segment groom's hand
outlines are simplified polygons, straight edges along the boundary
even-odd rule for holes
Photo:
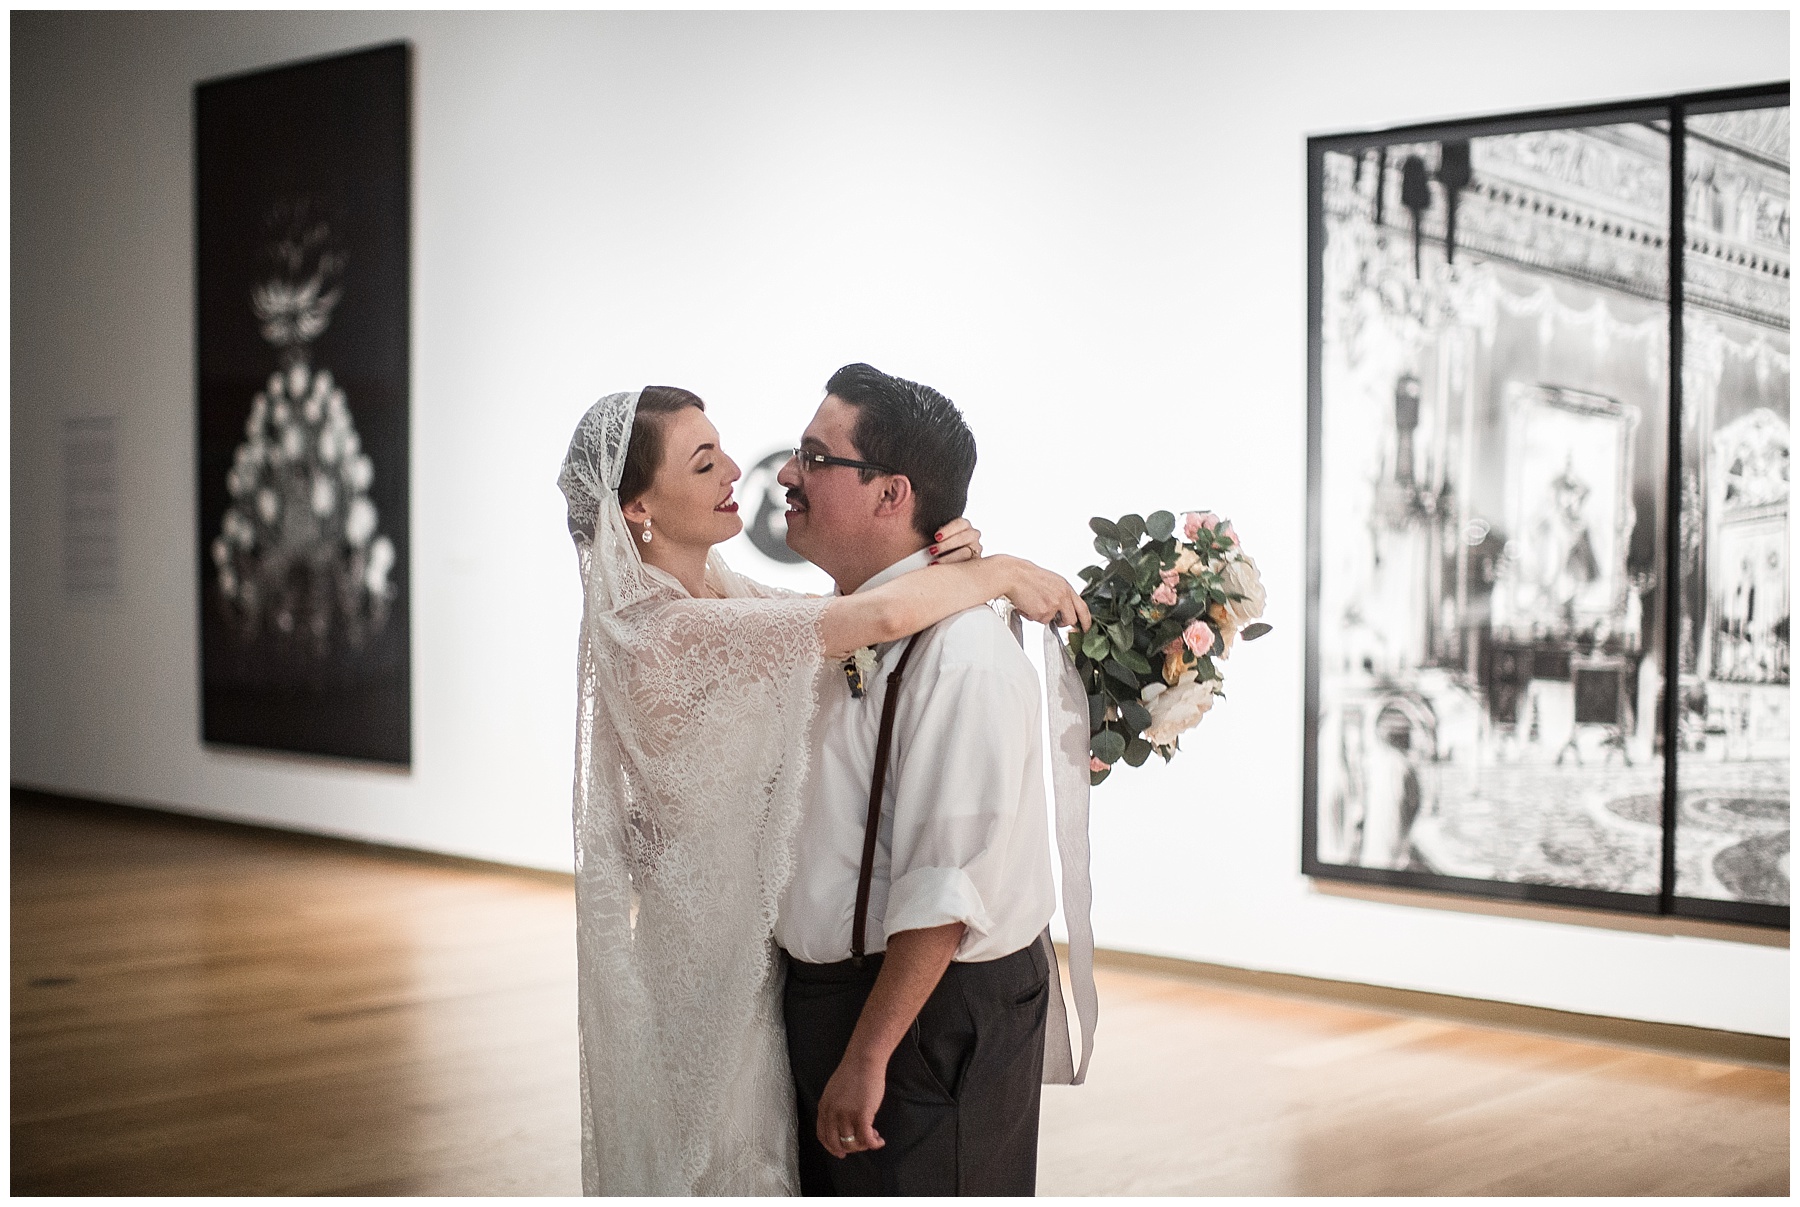
[[[820,1099],[817,1116],[817,1135],[820,1142],[832,1156],[841,1158],[853,1152],[869,1151],[883,1147],[885,1142],[874,1128],[874,1119],[885,1094],[886,1062],[853,1061],[848,1055],[828,1081]]]
[[[928,928],[901,931],[889,936],[883,963],[842,1058],[820,1097],[815,1135],[834,1158],[880,1148],[885,1144],[873,1124],[885,1093],[887,1062],[944,974],[963,937],[965,924],[957,922]]]

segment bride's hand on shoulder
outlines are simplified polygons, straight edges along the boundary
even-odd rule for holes
[[[965,518],[959,517],[947,523],[935,533],[931,550],[934,564],[950,564],[978,559],[982,556],[981,533]]]
[[[1091,626],[1091,615],[1079,592],[1062,576],[1021,558],[1006,557],[1009,586],[1005,593],[1019,613],[1034,622],[1056,625],[1075,625],[1084,630]]]

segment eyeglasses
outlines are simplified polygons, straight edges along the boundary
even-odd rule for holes
[[[790,449],[791,458],[797,461],[803,473],[811,469],[832,466],[838,466],[871,471],[883,474],[893,474],[899,471],[871,462],[833,456],[798,448]]]

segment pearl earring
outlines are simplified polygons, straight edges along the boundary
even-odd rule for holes
[[[642,537],[642,541],[647,544],[652,542],[651,525],[651,520],[647,517],[645,521]]]

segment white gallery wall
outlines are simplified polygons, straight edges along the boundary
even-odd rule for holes
[[[1091,559],[1088,516],[1206,505],[1231,517],[1265,571],[1275,632],[1229,664],[1229,695],[1173,764],[1116,776],[1094,794],[1095,923],[1102,946],[1586,1012],[1787,1035],[1787,949],[1379,904],[1317,893],[1300,873],[1306,396],[1304,148],[1309,134],[1786,79],[1787,13],[1588,13],[556,13],[15,13],[12,18],[12,778],[20,785],[543,867],[567,868],[578,584],[554,479],[574,421],[599,394],[652,382],[696,389],[744,465],[798,436],[833,369],[856,359],[935,385],[962,405],[981,444],[970,510],[989,544],[1073,573]],[[204,747],[199,741],[196,594],[192,86],[201,80],[403,37],[416,46],[412,453],[414,766],[407,772]],[[122,442],[122,587],[111,600],[73,600],[62,589],[61,424],[87,414],[118,416]],[[738,547],[744,569],[775,573]]]

